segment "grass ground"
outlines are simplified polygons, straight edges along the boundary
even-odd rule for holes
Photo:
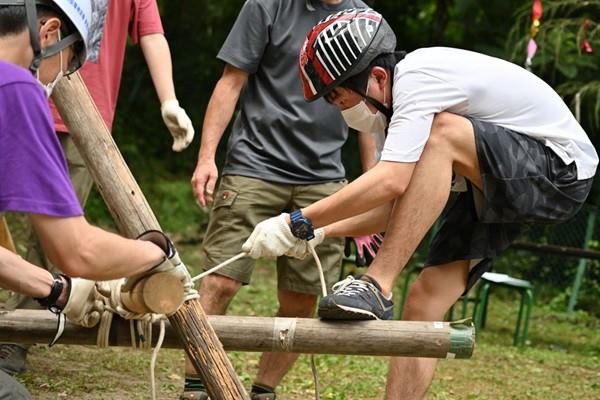
[[[556,400],[577,399],[600,399],[600,320],[579,314],[569,317],[547,312],[543,304],[536,304],[532,318],[528,346],[520,350],[511,345],[517,307],[516,299],[494,295],[490,306],[487,326],[478,339],[473,359],[466,360],[441,361],[427,399],[511,400],[524,399]],[[58,345],[50,349],[44,346],[36,346],[30,349],[28,370],[17,378],[30,390],[35,399],[88,399],[92,400],[150,399],[149,373],[150,353],[123,348],[98,349],[94,347]],[[316,360],[320,383],[322,399],[347,400],[382,399],[387,369],[387,359],[374,357],[328,356],[317,356]],[[242,289],[230,308],[230,314],[271,316],[276,310],[274,269],[269,263],[261,263],[256,271],[251,285]],[[160,352],[156,373],[159,399],[177,399],[183,384],[183,351],[166,349]],[[304,400],[314,398],[309,356],[301,356],[298,362],[279,387],[279,399]],[[257,367],[259,353],[228,353],[242,380],[249,388]],[[199,265],[197,246],[180,246],[181,253],[189,266]]]

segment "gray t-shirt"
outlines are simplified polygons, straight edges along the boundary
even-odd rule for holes
[[[341,149],[347,137],[348,129],[338,109],[321,99],[308,104],[304,99],[298,66],[299,51],[310,29],[326,16],[343,9],[367,6],[360,0],[346,0],[334,5],[313,1],[299,0],[247,0],[217,57],[221,60],[250,74],[247,84],[241,94],[239,111],[234,122],[227,146],[227,155],[222,175],[239,175],[288,184],[307,184],[341,180],[346,176],[341,160]]]

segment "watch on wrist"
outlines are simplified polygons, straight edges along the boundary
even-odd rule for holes
[[[295,210],[290,214],[291,224],[291,231],[294,236],[300,239],[305,240],[310,240],[314,238],[314,228],[311,220],[303,216],[301,210]]]

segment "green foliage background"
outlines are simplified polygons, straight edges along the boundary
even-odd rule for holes
[[[164,27],[172,51],[175,84],[180,103],[188,111],[196,129],[196,137],[191,147],[181,153],[171,152],[171,137],[161,121],[158,101],[140,49],[134,46],[128,48],[114,131],[116,141],[164,228],[194,241],[202,235],[206,214],[196,206],[189,183],[195,165],[205,107],[224,66],[215,58],[244,0],[159,0]],[[464,48],[511,60],[522,65],[525,59],[525,47],[528,39],[532,0],[511,0],[488,2],[469,0],[366,0],[369,4],[381,12],[395,30],[399,48],[409,51],[421,47],[440,45]],[[600,139],[600,87],[598,69],[600,62],[600,38],[598,27],[600,16],[600,0],[544,0],[544,14],[537,40],[539,48],[533,64],[533,71],[561,93],[569,105],[573,107],[575,94],[581,92],[581,122],[597,147]],[[538,258],[519,255],[508,255],[505,267],[521,275],[526,271],[536,270],[540,281],[548,280],[564,298],[571,277],[556,273],[556,269],[547,269],[544,276],[537,268]],[[344,149],[344,160],[350,180],[361,173],[355,135],[351,135]],[[91,198],[87,211],[92,220],[110,224],[110,218],[97,194]],[[588,299],[600,297],[600,279],[597,262],[589,267]],[[592,205],[600,204],[600,186],[597,182],[588,202]],[[585,34],[595,51],[589,54],[581,52],[581,44]],[[221,142],[217,157],[218,166],[223,164],[225,136]],[[588,31],[582,30],[582,22],[588,19]]]

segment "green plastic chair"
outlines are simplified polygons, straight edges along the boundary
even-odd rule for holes
[[[488,273],[483,274],[479,288],[477,292],[473,319],[475,324],[477,335],[485,325],[487,314],[487,307],[491,289],[495,287],[499,287],[518,291],[521,296],[518,314],[513,339],[513,346],[525,346],[528,336],[529,322],[533,305],[533,285],[528,281],[514,278],[504,274]]]
[[[528,281],[514,278],[504,274],[488,273],[483,274],[477,290],[475,296],[464,295],[455,303],[461,305],[461,319],[465,319],[467,315],[469,303],[474,303],[473,312],[473,319],[476,329],[476,333],[479,334],[484,326],[487,315],[487,308],[490,292],[493,287],[501,287],[519,291],[521,295],[519,310],[513,340],[515,346],[525,346],[528,336],[529,322],[533,305],[533,285]],[[421,266],[415,266],[406,270],[398,308],[396,318],[400,318],[406,299],[411,281],[414,275],[419,273],[422,268]],[[455,306],[452,306],[446,315],[447,320],[454,320],[454,310]]]
[[[413,266],[407,268],[404,273],[405,273],[404,281],[402,289],[400,289],[400,297],[395,318],[400,319],[406,300],[410,284],[414,275],[419,273],[423,267],[421,266]],[[456,302],[461,304],[461,314],[460,319],[464,319],[468,317],[467,316],[468,304],[476,299],[465,294]],[[449,310],[446,315],[446,320],[450,321],[454,320],[454,305]]]

